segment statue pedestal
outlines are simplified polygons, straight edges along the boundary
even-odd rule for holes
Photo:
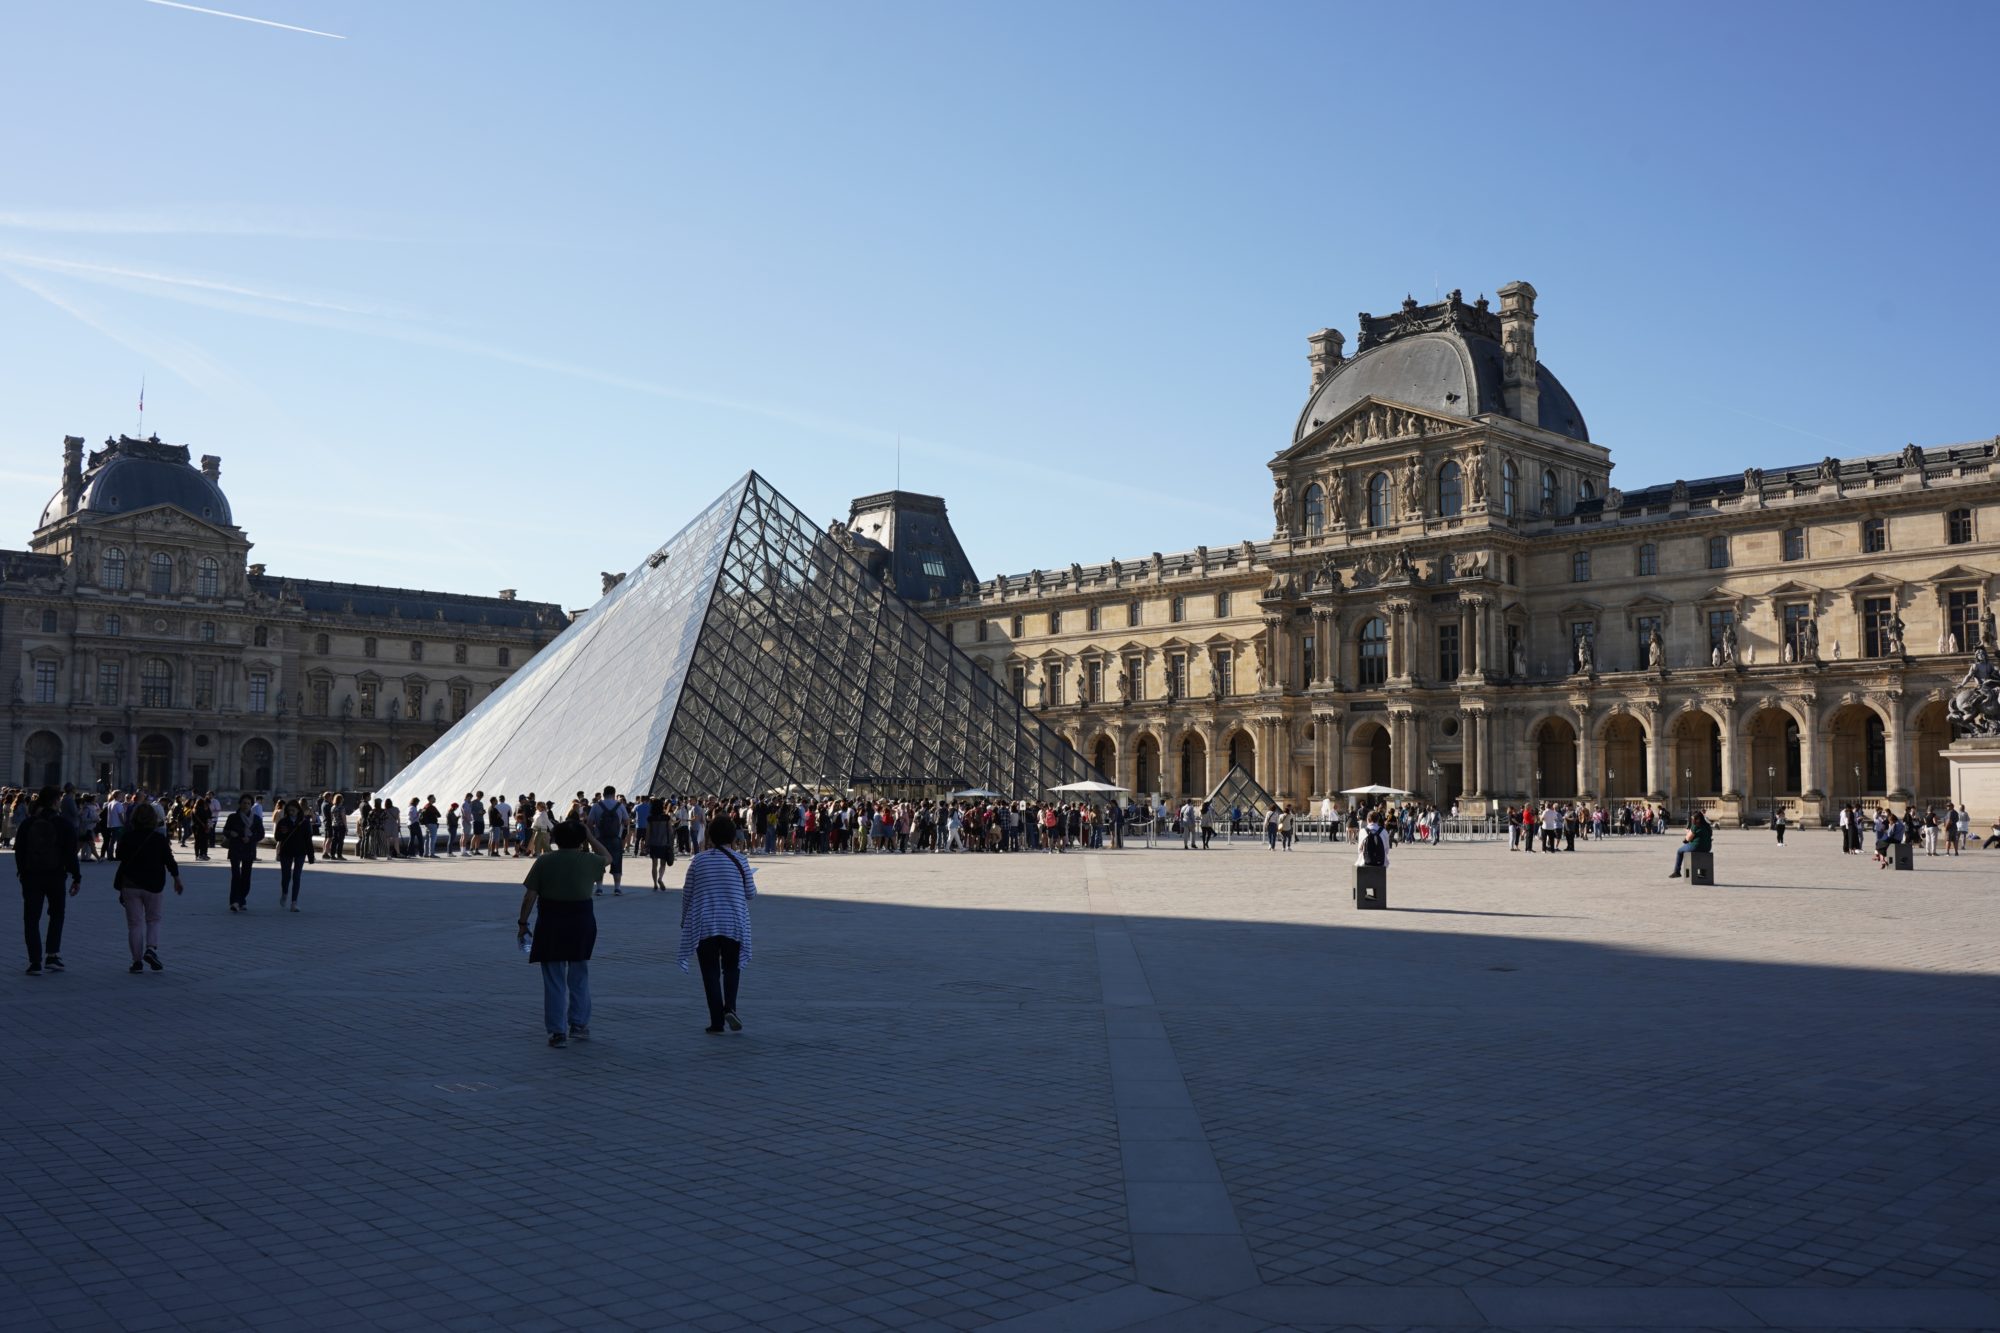
[[[2000,737],[1962,738],[1941,752],[1950,765],[1952,794],[1955,803],[1971,812],[1975,822],[2000,817]]]

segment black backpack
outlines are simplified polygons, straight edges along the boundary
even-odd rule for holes
[[[17,869],[21,877],[40,879],[60,878],[66,868],[60,832],[54,815],[35,815],[18,827],[15,843]]]
[[[1377,867],[1384,865],[1385,861],[1380,831],[1369,831],[1363,835],[1361,852],[1363,865]]]

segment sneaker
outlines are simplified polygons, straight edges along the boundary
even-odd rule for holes
[[[31,976],[38,976],[43,974],[43,966],[40,964],[31,964],[26,968],[26,975]]]
[[[731,1031],[740,1032],[744,1026],[734,1010],[726,1010],[723,1015],[723,1021]]]
[[[163,971],[163,965],[155,950],[149,948],[144,952],[143,959],[154,971]]]
[[[594,896],[604,896],[604,891],[600,888],[594,889]]]
[[[710,1025],[703,1030],[708,1034],[715,1035],[720,1035],[725,1032],[725,1028],[720,1025]]]
[[[301,911],[295,902],[289,906],[289,911],[295,913]]]
[[[134,960],[127,971],[134,974],[142,973],[145,969],[145,965],[140,961]]]
[[[615,896],[622,896],[622,887],[615,887],[613,892]]]
[[[559,1032],[548,1035],[548,1045],[552,1048],[562,1048],[567,1046],[567,1038],[564,1033]]]
[[[567,1035],[572,1039],[578,1041],[590,1041],[590,1031],[587,1025],[571,1025]]]
[[[65,970],[64,963],[58,955],[50,954],[44,959],[44,967],[51,972],[60,972]]]

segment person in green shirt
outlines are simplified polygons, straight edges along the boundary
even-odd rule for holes
[[[591,1003],[588,968],[597,933],[593,902],[594,893],[610,863],[604,848],[580,821],[566,820],[553,829],[554,850],[536,858],[526,874],[516,939],[525,940],[530,936],[530,911],[536,912],[530,961],[542,965],[545,1019],[549,1047],[565,1047],[570,1039],[588,1040]]]
[[[1700,811],[1694,811],[1690,817],[1688,832],[1677,850],[1670,878],[1682,878],[1682,867],[1684,858],[1691,853],[1708,853],[1712,847],[1712,827]]]

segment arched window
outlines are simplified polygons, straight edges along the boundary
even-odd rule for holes
[[[1578,493],[1579,503],[1590,501],[1596,499],[1596,489],[1594,483],[1587,478],[1579,482]]]
[[[1462,511],[1462,475],[1460,467],[1455,461],[1447,460],[1438,471],[1436,479],[1439,515],[1446,518],[1458,516]]]
[[[1367,499],[1368,523],[1371,528],[1381,528],[1389,525],[1389,480],[1386,473],[1379,472],[1371,476],[1367,484]]]
[[[1541,497],[1541,509],[1544,515],[1553,515],[1559,512],[1560,492],[1560,483],[1555,469],[1545,469],[1542,480]]]
[[[1308,536],[1317,536],[1322,534],[1324,527],[1324,493],[1320,484],[1314,483],[1306,488],[1303,501],[1303,531]]]
[[[172,667],[165,659],[153,657],[146,660],[141,671],[141,705],[145,707],[164,708],[171,707],[174,681]]]
[[[1359,673],[1361,686],[1366,687],[1383,685],[1387,678],[1388,639],[1385,621],[1379,616],[1368,620],[1362,627],[1359,638],[1360,658]]]
[[[1516,511],[1519,476],[1518,468],[1513,460],[1509,459],[1503,462],[1501,470],[1501,507],[1503,515],[1514,516]]]
[[[121,548],[111,547],[105,551],[102,565],[100,583],[102,587],[108,590],[123,590],[126,586],[126,556]]]
[[[149,564],[149,590],[155,594],[170,594],[173,590],[173,565],[171,557],[163,552],[156,552],[151,558]]]
[[[200,597],[211,598],[219,596],[220,574],[219,564],[214,558],[204,557],[199,561],[197,569],[197,592]]]

